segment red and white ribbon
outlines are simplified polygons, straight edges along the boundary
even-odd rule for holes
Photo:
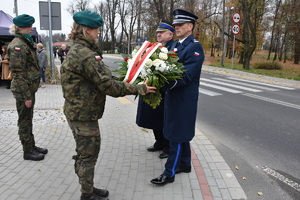
[[[146,41],[145,41],[142,46],[132,60],[130,64],[132,65],[128,66],[128,70],[124,80],[125,81],[129,83],[133,83],[137,78],[142,69],[145,67],[145,64],[149,58],[155,51],[158,47],[162,45],[162,44],[157,42],[152,45],[147,51],[147,49],[151,44],[150,42]],[[141,56],[142,54],[142,58]]]

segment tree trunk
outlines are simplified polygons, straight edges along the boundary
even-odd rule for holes
[[[279,9],[281,4],[281,0],[279,0],[276,5],[275,15],[274,17],[274,21],[272,29],[271,38],[269,50],[267,61],[268,60],[270,59],[271,52],[272,54],[273,47],[274,43],[273,45],[274,38],[273,40],[275,28],[276,26],[277,28],[276,23],[277,25],[278,11]]]
[[[211,48],[211,55],[209,56],[214,57],[214,43],[212,43]]]

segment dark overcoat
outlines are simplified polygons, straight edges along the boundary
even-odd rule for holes
[[[195,134],[195,125],[197,110],[199,87],[200,76],[201,72],[202,64],[204,60],[204,53],[201,44],[195,39],[193,35],[189,35],[176,49],[175,47],[179,41],[174,42],[174,43],[170,49],[178,53],[179,62],[183,64],[186,71],[181,79],[177,79],[166,86],[165,96],[164,103],[164,127],[163,131],[166,139],[173,142],[187,142],[192,140]]]
[[[155,109],[154,109],[139,98],[137,111],[136,122],[137,125],[144,128],[156,130],[163,130],[163,126],[164,102],[164,94],[161,90],[162,95],[162,99],[160,105]],[[174,42],[175,41],[171,40],[167,42],[165,46],[170,50],[170,49]]]

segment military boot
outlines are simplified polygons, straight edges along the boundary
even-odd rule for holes
[[[97,196],[97,195],[93,193],[91,194],[82,194],[80,200],[110,200],[108,198]]]
[[[48,153],[48,149],[44,148],[39,148],[41,147],[34,146],[33,149],[34,150],[39,153],[46,154]]]
[[[26,152],[24,152],[23,157],[26,161],[27,160],[39,161],[44,159],[44,154],[42,154],[33,150],[32,151]]]
[[[94,187],[93,193],[97,195],[97,196],[104,197],[108,197],[109,195],[109,191],[105,189],[99,189]]]

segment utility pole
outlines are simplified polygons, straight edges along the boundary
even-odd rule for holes
[[[14,0],[14,12],[17,17],[18,15],[18,11],[17,0]]]
[[[50,63],[52,79],[51,81],[54,83],[56,82],[55,75],[53,59],[53,50],[52,33],[52,14],[51,16],[52,12],[51,5],[51,0],[48,0],[48,8],[49,16],[48,14],[49,22],[49,45],[50,59]]]
[[[221,66],[224,66],[224,58],[225,54],[224,56],[225,46],[225,0],[223,0],[223,12],[222,27],[222,53],[221,62]]]

